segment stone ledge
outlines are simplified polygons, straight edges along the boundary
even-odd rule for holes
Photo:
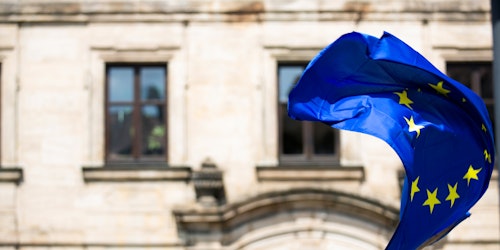
[[[23,180],[23,171],[21,168],[15,167],[13,168],[0,168],[0,183],[7,182],[16,183],[14,184],[19,185]]]
[[[104,0],[86,1],[74,0],[58,1],[37,0],[33,1],[8,1],[4,3],[0,3],[0,13],[10,14],[11,13],[34,14],[38,13],[59,15],[63,14],[96,13],[168,13],[176,12],[181,13],[203,12],[210,13],[252,13],[275,12],[295,12],[318,13],[322,11],[363,13],[374,12],[398,13],[403,11],[412,12],[422,12],[424,13],[441,11],[442,12],[461,12],[484,13],[489,12],[488,3],[481,4],[458,0],[438,1],[434,1],[431,3],[424,3],[424,1],[402,1],[397,4],[391,1],[378,1],[374,0],[356,1],[347,2],[343,5],[337,4],[322,4],[314,3],[320,1],[312,1],[292,6],[285,1],[280,2],[276,1],[253,0],[239,1],[225,1],[224,4],[215,5],[208,1],[191,0],[179,1],[138,1],[116,0]]]
[[[444,3],[421,4],[409,3],[402,3],[395,6],[393,2],[382,4],[378,1],[355,2],[343,5],[331,4],[308,4],[306,0],[302,6],[292,7],[284,1],[280,4],[263,1],[225,1],[226,4],[214,5],[209,1],[144,1],[110,0],[88,1],[74,0],[50,2],[52,1],[15,1],[8,3],[0,3],[0,22],[15,23],[59,22],[74,23],[103,22],[226,22],[294,21],[298,20],[307,21],[397,21],[403,19],[409,21],[449,21],[453,22],[462,21],[486,22],[490,20],[490,12],[487,4],[483,6],[472,4],[466,4],[462,1],[457,0]]]
[[[257,166],[256,168],[258,181],[330,181],[363,181],[365,177],[364,168],[361,166],[346,167],[332,166],[319,166],[302,165],[298,166],[283,166],[269,167]]]
[[[85,182],[129,182],[162,181],[180,181],[187,182],[190,180],[192,171],[190,167],[182,166],[167,166],[166,164],[156,165],[130,164],[124,165],[107,165],[100,167],[82,167],[83,177]]]
[[[175,13],[166,12],[162,13],[144,13],[140,12],[134,13],[125,13],[115,14],[106,12],[70,14],[36,13],[18,13],[8,14],[0,12],[0,23],[67,23],[84,24],[92,22],[115,22],[119,23],[142,22],[178,23],[195,22],[250,22],[273,21],[293,21],[297,20],[306,21],[352,21],[360,18],[359,14],[355,12],[344,12],[326,11],[321,13],[311,12],[271,12],[261,13],[203,12],[196,12],[183,11]],[[400,20],[403,14],[405,20],[419,22],[423,20],[441,22],[458,22],[462,21],[479,22],[487,22],[489,16],[487,11],[482,12],[464,12],[436,13],[431,16],[424,12],[407,12],[403,13],[395,12],[382,12],[368,13],[363,16],[363,21],[369,22],[374,21],[395,21]]]
[[[45,242],[29,241],[18,242],[10,241],[0,241],[0,248],[15,249],[29,248],[56,249],[87,249],[91,248],[106,249],[110,248],[115,249],[162,249],[160,250],[172,248],[177,249],[183,246],[182,242],[166,242],[162,243],[160,242],[156,243],[144,242],[146,243],[134,242],[118,242],[120,243],[112,242],[59,242],[49,241]]]

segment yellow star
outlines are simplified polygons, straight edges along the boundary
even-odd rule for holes
[[[438,189],[437,187],[432,193],[427,189],[427,194],[428,198],[427,199],[423,204],[423,206],[429,206],[430,210],[431,215],[433,211],[435,205],[440,204],[442,203],[436,198]]]
[[[407,91],[405,90],[404,89],[401,93],[397,92],[395,92],[393,93],[398,95],[400,99],[399,100],[399,104],[405,105],[406,106],[411,109],[413,108],[409,105],[413,104],[413,101],[409,99],[407,95]]]
[[[450,90],[443,88],[443,81],[441,81],[436,84],[430,84],[429,82],[429,86],[430,86],[434,89],[439,93],[445,96],[447,96],[447,95],[450,91]]]
[[[466,174],[464,175],[463,179],[467,179],[468,187],[471,179],[479,180],[477,175],[481,170],[483,168],[475,169],[474,169],[472,165],[470,165],[468,170]]]
[[[482,124],[482,130],[485,132],[487,132],[487,130],[484,124]]]
[[[414,194],[420,191],[420,188],[419,190],[418,185],[419,177],[417,177],[413,182],[412,180],[411,191],[411,201],[413,200]]]
[[[485,148],[484,152],[485,160],[489,161],[487,162],[490,163],[491,163],[491,154],[489,154],[489,153]]]
[[[417,132],[417,138],[420,134],[420,130],[424,128],[424,126],[420,125],[416,125],[414,121],[413,116],[411,116],[410,119],[407,119],[405,116],[404,118],[407,123],[409,127],[409,132]]]
[[[456,184],[452,187],[449,183],[448,186],[449,194],[446,198],[446,201],[451,201],[450,208],[453,206],[456,199],[460,198],[456,190],[457,188],[457,184],[459,183],[454,183]]]

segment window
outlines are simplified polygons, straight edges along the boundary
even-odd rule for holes
[[[108,64],[106,68],[106,158],[107,162],[154,161],[166,161],[166,131],[166,73],[166,64]]]
[[[297,121],[288,117],[287,109],[288,95],[290,91],[297,82],[308,63],[284,63],[278,65],[278,85],[279,105],[278,109],[279,125],[279,150],[280,162],[295,163],[313,162],[318,163],[338,160],[338,130],[332,128],[320,122],[315,122]]]
[[[489,113],[492,122],[494,122],[494,108],[493,85],[493,71],[491,62],[448,62],[446,67],[448,76],[462,83],[471,89],[482,98],[485,103]]]

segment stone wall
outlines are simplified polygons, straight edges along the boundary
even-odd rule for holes
[[[378,36],[385,30],[401,38],[443,70],[447,60],[492,61],[489,1],[458,0],[424,1],[368,0],[364,1],[278,0],[247,1],[213,0],[136,0],[5,0],[0,3],[1,126],[0,211],[0,249],[280,249],[354,249],[383,249],[395,226],[399,204],[401,163],[396,155],[383,141],[351,132],[341,132],[341,158],[338,165],[331,167],[278,168],[277,99],[276,67],[278,62],[308,61],[322,48],[343,34],[354,30]],[[168,165],[108,168],[104,159],[104,102],[105,64],[112,62],[164,62],[168,69]],[[497,249],[500,244],[498,206],[498,178],[495,173],[487,194],[472,211],[472,216],[433,249]],[[219,203],[200,199],[206,192],[220,192],[210,188],[220,184],[223,188],[224,200]],[[214,166],[218,174],[205,173],[207,164]]]

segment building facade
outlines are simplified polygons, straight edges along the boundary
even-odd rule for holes
[[[382,141],[362,134],[334,130],[320,124],[291,121],[286,115],[287,94],[310,59],[324,47],[345,33],[357,31],[379,36],[385,31],[392,33],[413,47],[444,72],[466,84],[483,97],[489,108],[493,108],[492,71],[492,40],[489,0],[342,0],[336,1],[302,0],[1,0],[0,5],[0,159],[0,250],[27,249],[84,249],[261,250],[384,249],[398,222],[403,168],[397,155]],[[427,249],[500,249],[498,176],[495,170],[489,189],[472,211],[472,215],[442,240]]]

